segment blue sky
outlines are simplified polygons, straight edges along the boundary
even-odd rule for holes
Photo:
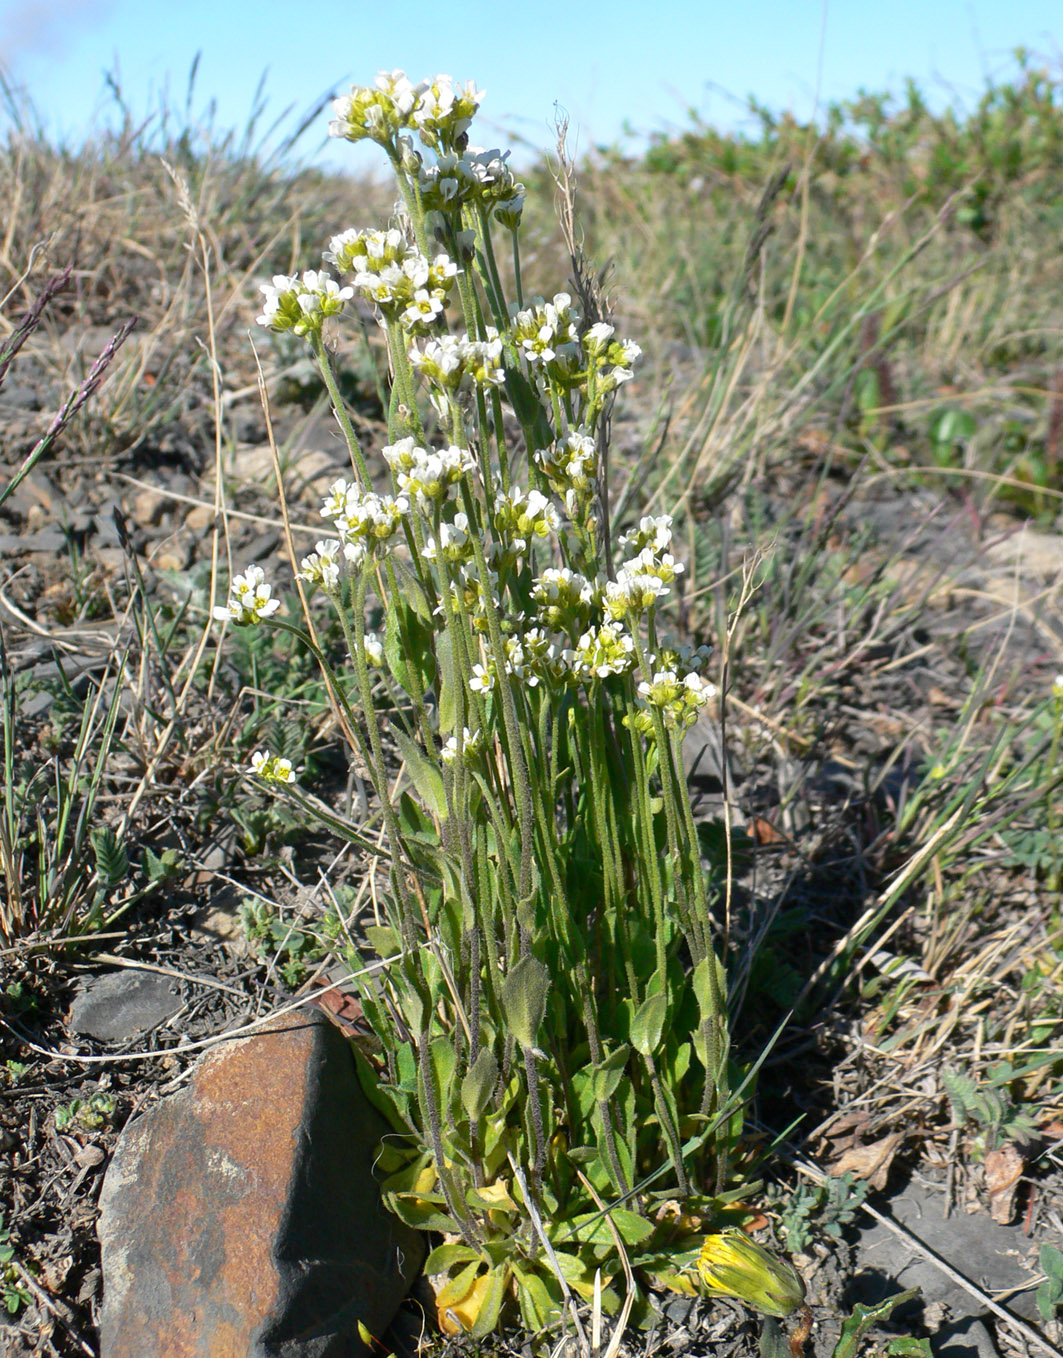
[[[512,145],[514,133],[536,146],[551,145],[555,101],[567,111],[581,146],[618,139],[626,120],[640,132],[685,126],[688,107],[718,126],[735,126],[747,95],[807,117],[819,102],[853,95],[859,87],[899,89],[905,76],[915,77],[935,103],[976,101],[987,77],[1012,71],[1011,51],[1023,44],[1063,74],[1063,4],[1058,0],[894,0],[884,5],[860,0],[644,0],[452,0],[396,6],[385,0],[321,0],[301,8],[290,0],[178,0],[158,5],[139,0],[0,0],[0,68],[27,91],[52,134],[78,140],[96,118],[115,116],[104,73],[117,72],[125,100],[136,118],[157,109],[164,90],[182,108],[194,56],[202,53],[192,111],[199,114],[216,98],[218,126],[243,127],[264,70],[270,117],[293,105],[293,117],[308,110],[320,94],[370,82],[377,69],[401,67],[415,80],[438,71],[473,80],[487,92],[474,141]],[[350,166],[363,149],[324,143],[325,115],[301,145],[304,155]]]

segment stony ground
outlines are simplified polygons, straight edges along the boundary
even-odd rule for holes
[[[817,1322],[809,1348],[828,1355],[847,1309],[911,1284],[923,1297],[892,1322],[893,1332],[932,1335],[937,1353],[1045,1353],[1006,1313],[1046,1331],[1031,1300],[1038,1244],[1063,1239],[1063,1110],[1058,1083],[1035,1085],[1027,1126],[996,1126],[997,1161],[986,1155],[985,1127],[953,1116],[941,1076],[1019,1003],[1030,971],[1059,979],[1058,908],[1013,866],[981,879],[977,908],[944,939],[928,943],[925,898],[901,899],[875,954],[862,957],[856,985],[805,984],[875,899],[897,858],[890,829],[941,729],[962,710],[972,672],[987,665],[1000,703],[1015,702],[1063,669],[1062,539],[933,491],[902,499],[887,480],[822,485],[799,461],[774,487],[780,503],[804,497],[822,529],[823,553],[853,586],[884,580],[886,611],[839,624],[835,650],[818,661],[832,670],[816,746],[753,719],[733,723],[724,753],[718,729],[700,729],[691,778],[701,817],[711,826],[728,775],[745,820],[737,897],[748,925],[748,1042],[753,1052],[792,1003],[805,1002],[765,1066],[751,1122],[767,1138],[803,1118],[781,1150],[764,1210],[784,1244],[789,1223]],[[284,976],[284,946],[249,944],[238,910],[249,895],[270,900],[289,924],[311,928],[344,871],[328,841],[274,826],[258,834],[227,797],[224,737],[248,715],[246,677],[209,655],[215,677],[181,707],[182,735],[167,748],[133,817],[137,841],[176,863],[113,926],[75,944],[47,941],[0,955],[4,994],[0,1048],[0,1208],[21,1268],[6,1275],[12,1300],[0,1347],[13,1356],[96,1354],[101,1280],[95,1224],[100,1185],[122,1126],[185,1081],[197,1044],[297,996],[310,998],[338,974],[327,958]],[[0,625],[19,694],[19,739],[43,761],[71,744],[70,718],[117,648],[144,662],[136,590],[201,615],[214,541],[214,459],[197,408],[173,420],[149,445],[96,458],[60,447],[0,510]],[[274,563],[283,546],[265,421],[250,379],[226,406],[232,444],[224,453],[227,546],[235,563]],[[297,372],[274,410],[292,521],[312,532],[318,492],[346,461],[316,393]],[[662,1299],[659,1323],[626,1352],[728,1356],[758,1352],[758,1325],[736,1305]],[[43,373],[23,366],[0,392],[0,460],[14,466],[58,402]],[[109,771],[103,806],[115,824],[142,776],[132,734]],[[900,1234],[853,1203],[812,1206],[816,1170],[869,1185],[868,1201]],[[322,795],[344,798],[348,779],[325,724],[317,731]],[[885,984],[887,956],[937,958],[898,986]],[[754,670],[739,691],[752,713],[773,694],[771,675]],[[415,1351],[421,1315],[411,1302],[393,1341],[398,1352]],[[1015,1047],[1049,1049],[1061,1031],[1056,1022],[1018,1034]],[[343,1025],[358,1017],[341,986],[324,1004]],[[479,1352],[531,1353],[528,1340],[517,1336]],[[138,690],[147,706],[166,684],[156,672]],[[476,1352],[474,1345],[432,1339],[432,1352]],[[771,937],[766,963],[758,962],[753,937]],[[377,414],[368,398],[360,415],[369,431]]]

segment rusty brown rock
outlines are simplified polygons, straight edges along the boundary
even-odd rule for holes
[[[422,1260],[421,1238],[384,1210],[371,1173],[384,1126],[358,1086],[350,1048],[338,1030],[319,1015],[289,1015],[268,1030],[216,1047],[198,1066],[188,1087],[127,1127],[115,1151],[101,1197],[100,1235],[105,1275],[100,1358],[338,1358],[369,1353],[356,1334],[359,1320],[378,1336],[386,1328]]]

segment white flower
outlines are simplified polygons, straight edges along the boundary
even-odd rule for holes
[[[484,741],[481,730],[470,732],[469,727],[463,727],[462,744],[462,755],[465,760],[470,760],[476,757],[482,750]],[[445,763],[452,763],[458,756],[458,738],[452,734],[444,743],[441,753],[441,757]]]
[[[593,353],[600,349],[611,339],[615,332],[614,327],[604,322],[599,322],[589,327],[583,336],[583,342],[589,352]]]
[[[278,332],[291,331],[298,335],[309,335],[320,331],[325,318],[339,313],[354,293],[351,287],[341,287],[327,272],[310,270],[303,273],[302,277],[278,275],[273,278],[271,283],[259,285],[264,296],[263,311],[256,319],[257,323]]]
[[[214,606],[213,619],[220,621],[231,621],[239,625],[245,625],[257,623],[270,616],[281,606],[278,600],[271,597],[271,587],[265,580],[265,574],[261,567],[251,564],[242,575],[235,576],[231,582],[229,599],[226,607]]]
[[[670,592],[659,576],[646,573],[631,573],[621,569],[617,580],[606,583],[603,602],[604,607],[610,618],[618,621],[630,617],[636,617],[646,610],[655,606],[658,599]]]
[[[327,540],[316,543],[316,551],[301,559],[301,569],[298,577],[312,584],[319,584],[327,591],[334,590],[339,583],[339,565],[337,560],[342,544],[336,540]]]
[[[652,683],[644,681],[638,685],[638,694],[655,705],[664,708],[677,699],[680,694],[680,685],[675,672],[670,670],[657,672],[653,676]]]
[[[548,568],[533,580],[532,597],[541,607],[541,616],[549,628],[559,631],[573,631],[574,627],[585,622],[594,598],[593,586],[585,577],[567,568]]]
[[[584,632],[575,649],[564,652],[564,657],[581,678],[603,678],[622,673],[631,668],[634,661],[634,640],[618,623],[605,623],[593,631]]]
[[[296,777],[291,761],[260,750],[253,753],[251,760],[251,771],[264,780],[270,782],[295,783]]]
[[[374,632],[364,634],[363,646],[367,662],[370,668],[383,668],[385,661],[383,645]]]
[[[424,449],[408,438],[383,448],[383,454],[394,472],[398,486],[424,510],[433,502],[444,500],[453,485],[475,467],[470,451],[454,445],[439,451]]]
[[[1063,699],[1063,673],[1055,675],[1052,685],[1052,692],[1054,697]]]
[[[664,551],[670,544],[672,539],[672,518],[669,514],[657,517],[647,516],[640,519],[638,529],[620,535],[618,542],[621,548],[630,548],[639,553],[648,547],[654,552]]]
[[[441,522],[438,541],[434,536],[428,536],[423,551],[424,558],[433,561],[441,558],[448,561],[455,562],[467,560],[472,552],[472,545],[469,540],[467,515],[462,512],[457,512],[452,523]]]
[[[475,663],[472,668],[472,674],[470,680],[470,687],[475,691],[487,694],[491,692],[494,686],[495,678],[493,671],[488,667]]]

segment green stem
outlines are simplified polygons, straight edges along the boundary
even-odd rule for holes
[[[333,410],[347,443],[353,466],[366,489],[370,489],[372,484],[368,468],[358,439],[335,378],[330,356],[319,331],[311,331],[308,337],[322,372],[326,387],[333,405]]]

